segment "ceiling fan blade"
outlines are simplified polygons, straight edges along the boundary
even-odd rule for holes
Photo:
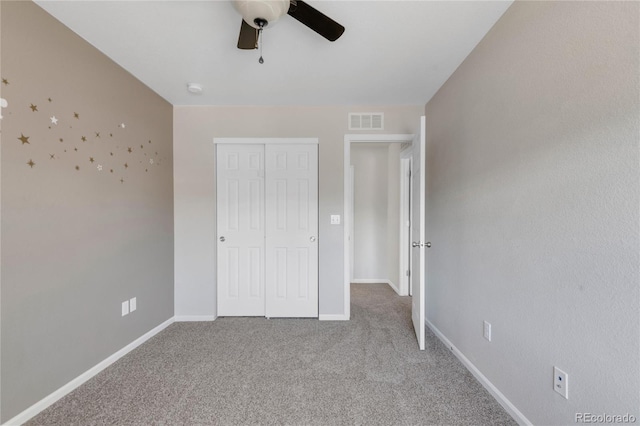
[[[243,18],[239,36],[237,47],[240,49],[245,49],[249,50],[256,49],[258,45],[257,41],[258,39],[258,30],[247,24]]]
[[[311,29],[332,42],[338,39],[343,33],[345,29],[344,27],[325,15],[301,0],[291,0],[288,14]]]

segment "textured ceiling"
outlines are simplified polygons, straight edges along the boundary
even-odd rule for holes
[[[38,4],[174,105],[283,105],[424,104],[430,99],[510,5],[512,1],[306,1],[346,27],[344,35],[334,43],[329,42],[287,15],[264,32],[264,65],[258,64],[258,51],[243,51],[236,48],[241,18],[229,1],[56,1],[38,0]],[[200,83],[205,91],[200,95],[189,94],[186,89],[187,82]]]

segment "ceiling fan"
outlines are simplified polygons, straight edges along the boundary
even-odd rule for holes
[[[257,49],[261,32],[267,25],[272,24],[285,14],[288,14],[320,35],[332,42],[338,39],[346,29],[341,25],[301,0],[233,0],[233,5],[243,18],[237,46],[240,49]]]

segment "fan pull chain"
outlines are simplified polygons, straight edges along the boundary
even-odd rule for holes
[[[260,51],[259,63],[263,65],[264,61],[262,54],[263,50],[263,30],[262,26],[261,26],[258,31],[258,39],[259,43]]]

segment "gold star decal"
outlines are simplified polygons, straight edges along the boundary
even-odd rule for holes
[[[32,161],[34,160],[30,159],[26,164],[30,166],[30,168],[33,168],[34,167],[36,163]]]
[[[9,85],[9,83],[7,79],[6,78],[2,78],[2,83],[5,85]]]
[[[94,162],[94,158],[92,157],[90,157],[89,160],[92,164]]]
[[[79,114],[75,112],[74,113],[74,118],[79,119]]]
[[[131,147],[129,147],[128,150],[129,153],[133,153],[131,152],[133,151]]]
[[[100,138],[100,132],[95,132],[96,138]]]
[[[86,136],[82,136],[81,138],[82,142],[86,142],[87,139]]]
[[[55,159],[55,154],[48,154],[50,155],[50,159]]]
[[[111,138],[113,136],[111,132],[109,135]]]
[[[140,148],[143,149],[144,149],[144,145],[140,145]]]
[[[121,178],[120,181],[122,183],[124,183],[124,179]]]
[[[81,168],[77,165],[76,164],[75,168],[78,172],[80,169]]]
[[[52,102],[52,98],[49,97],[48,100],[48,102]]]
[[[149,140],[148,143],[151,144],[151,140]]]
[[[30,144],[28,136],[24,136],[21,132],[21,137],[17,138],[23,143],[21,144]]]
[[[110,169],[110,173],[113,173],[115,171],[112,169]]]
[[[36,112],[38,111],[37,106],[38,105],[30,104],[30,110],[31,108],[32,112]]]
[[[148,169],[145,169],[145,172],[148,172]]]
[[[60,143],[64,142],[63,138],[59,138],[59,142],[62,142]]]
[[[114,155],[113,152],[110,152],[110,155],[113,156]]]
[[[125,168],[128,168],[128,164],[126,162],[124,165]]]
[[[77,153],[78,150],[76,146],[74,149],[74,151],[76,151]]]

